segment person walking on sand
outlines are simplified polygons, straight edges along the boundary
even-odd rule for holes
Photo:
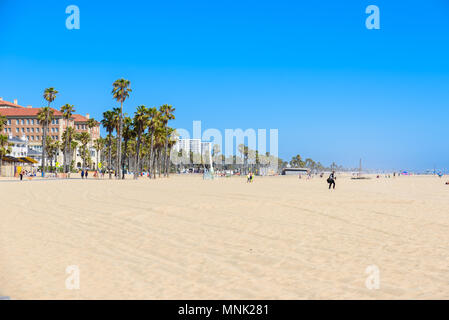
[[[81,173],[81,178],[84,179],[84,171],[82,168]]]
[[[85,173],[85,177],[87,180],[88,176],[88,171],[86,168]]]
[[[332,172],[327,180],[327,181],[329,184],[329,189],[331,189],[332,185],[334,190],[335,188],[335,179],[336,181],[335,171],[332,171]]]

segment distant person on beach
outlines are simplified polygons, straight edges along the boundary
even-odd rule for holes
[[[20,179],[21,182],[23,179],[23,171],[20,171],[19,175]]]
[[[85,170],[85,177],[87,180],[88,176],[88,170]]]
[[[332,172],[327,180],[327,181],[329,184],[329,189],[331,189],[332,185],[334,190],[335,188],[335,179],[336,181],[335,171],[332,171]]]
[[[81,178],[84,179],[84,170],[81,170]]]

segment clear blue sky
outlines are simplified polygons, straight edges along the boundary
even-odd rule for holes
[[[130,79],[134,91],[125,105],[125,111],[132,113],[137,105],[157,106],[164,103],[172,104],[176,109],[175,127],[191,129],[193,120],[201,120],[204,128],[279,128],[279,155],[288,161],[297,153],[327,164],[333,161],[346,166],[356,167],[361,156],[366,167],[373,168],[421,170],[434,167],[449,169],[449,0],[297,1],[230,0],[222,1],[92,1],[79,0],[63,1],[31,1],[0,0],[0,96],[7,100],[17,98],[22,105],[43,106],[43,89],[52,86],[61,92],[54,104],[57,108],[66,103],[74,104],[79,113],[89,112],[99,120],[103,111],[116,105],[110,94],[112,81],[121,77]],[[365,8],[372,3],[380,8],[381,30],[367,30],[365,26]],[[81,30],[67,30],[65,8],[72,3],[80,7],[81,14]]]

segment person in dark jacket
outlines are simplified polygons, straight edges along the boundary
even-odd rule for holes
[[[334,190],[335,188],[335,179],[336,181],[335,171],[332,171],[332,172],[327,180],[327,181],[329,184],[329,189],[331,189],[332,185]]]
[[[81,178],[84,179],[84,171],[82,168],[81,173]]]

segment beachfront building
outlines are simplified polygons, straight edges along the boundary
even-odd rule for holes
[[[16,139],[25,140],[29,149],[31,149],[30,153],[37,154],[42,153],[43,126],[39,122],[37,117],[40,108],[34,108],[31,106],[24,107],[19,105],[17,99],[13,102],[9,102],[0,98],[0,115],[7,117],[7,122],[3,134],[7,135],[10,139]],[[73,127],[76,132],[89,132],[91,136],[91,141],[89,145],[89,151],[92,161],[91,167],[96,169],[95,159],[97,158],[96,151],[93,147],[93,142],[100,137],[100,122],[95,127],[90,129],[87,124],[90,117],[88,113],[86,116],[75,114],[67,121],[63,118],[63,114],[58,110],[52,108],[54,114],[54,118],[47,130],[47,134],[52,140],[62,142],[62,135],[67,126]],[[75,154],[75,167],[81,167],[82,161],[79,149]],[[56,161],[62,165],[63,161],[63,152],[57,152]],[[39,166],[42,159],[39,156]]]
[[[173,147],[173,151],[176,152],[184,151],[188,154],[191,153],[196,154],[200,154],[206,157],[211,157],[212,147],[210,142],[202,142],[201,139],[177,139],[177,140]]]
[[[9,155],[13,157],[27,157],[28,151],[28,142],[24,137],[20,138],[9,136],[8,138],[8,142],[11,148],[11,152],[7,155]]]
[[[184,155],[188,156],[189,161],[193,160],[193,164],[201,164],[199,163],[210,165],[212,164],[212,144],[209,142],[204,142],[199,139],[186,139],[178,138],[173,147],[172,152],[178,153],[182,151]],[[190,158],[190,155],[193,155],[193,159]]]

